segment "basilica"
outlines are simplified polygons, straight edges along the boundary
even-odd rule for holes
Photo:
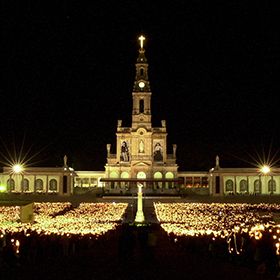
[[[176,161],[177,144],[172,144],[172,154],[168,154],[167,127],[166,121],[162,119],[160,127],[153,127],[151,102],[152,94],[148,75],[149,65],[145,54],[144,41],[144,36],[140,36],[138,55],[136,61],[135,78],[132,93],[131,127],[124,127],[121,120],[117,120],[116,135],[116,151],[112,151],[112,144],[106,144],[107,158],[104,171],[80,171],[74,170],[68,165],[66,155],[64,159],[64,164],[60,167],[32,167],[26,168],[17,166],[3,167],[3,171],[0,175],[0,191],[4,192],[24,194],[29,193],[36,193],[70,195],[82,190],[98,191],[105,195],[109,194],[128,195],[136,191],[136,182],[142,182],[146,194],[160,195],[167,194],[194,194],[219,196],[240,194],[247,195],[253,194],[264,195],[280,194],[280,169],[266,166],[266,170],[259,168],[221,168],[218,155],[213,161],[213,166],[210,170],[197,172],[187,171],[179,171]]]
[[[152,122],[151,97],[152,95],[148,75],[148,64],[143,45],[144,36],[140,36],[141,43],[136,64],[136,72],[132,95],[132,116],[131,127],[122,127],[122,120],[118,120],[116,135],[117,136],[116,143],[117,148],[116,153],[111,153],[111,145],[107,143],[107,162],[104,177],[101,181],[104,182],[107,188],[123,187],[128,188],[134,186],[135,182],[141,180],[147,188],[173,188],[178,180],[178,167],[176,163],[176,145],[173,143],[173,154],[167,154],[167,131],[165,119],[161,121],[161,127],[153,127]]]

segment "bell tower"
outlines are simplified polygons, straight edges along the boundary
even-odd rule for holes
[[[152,126],[151,123],[151,93],[150,86],[148,78],[148,64],[145,55],[144,42],[145,38],[142,34],[139,38],[140,44],[139,54],[137,59],[136,66],[136,73],[133,90],[132,95],[133,99],[132,120],[132,130],[136,130],[140,127],[144,127],[148,130],[150,130]]]
[[[107,143],[107,161],[104,182],[108,182],[107,188],[112,189],[119,188],[123,191],[124,187],[135,187],[138,181],[142,182],[144,188],[171,188],[174,186],[177,177],[176,150],[176,145],[173,145],[173,154],[167,154],[167,131],[165,119],[161,121],[161,126],[157,127],[152,127],[151,98],[151,94],[150,84],[148,76],[148,63],[145,55],[144,42],[145,38],[143,35],[138,38],[140,42],[140,46],[135,66],[136,68],[136,73],[133,85],[132,96],[132,122],[131,127],[124,127],[121,120],[117,121],[116,144],[116,154],[111,153],[111,145]]]

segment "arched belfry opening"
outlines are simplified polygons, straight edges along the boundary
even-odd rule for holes
[[[140,99],[139,104],[139,113],[144,113],[144,100],[142,99]]]

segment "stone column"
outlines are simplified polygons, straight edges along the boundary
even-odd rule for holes
[[[48,195],[49,185],[49,177],[47,174],[46,179],[46,191],[45,191]]]
[[[21,183],[20,181],[21,187],[21,194],[23,194],[24,190],[23,191],[24,185],[24,176],[22,172],[21,177]]]
[[[136,224],[137,223],[142,223],[146,220],[145,219],[143,211],[143,207],[142,190],[143,184],[139,183],[137,183],[138,188],[138,192],[137,207],[137,211],[135,219]]]
[[[33,185],[33,193],[36,193],[36,175],[34,176]]]

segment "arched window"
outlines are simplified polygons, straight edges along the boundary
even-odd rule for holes
[[[140,113],[144,113],[144,100],[142,99],[140,99],[139,104],[139,111]]]
[[[270,179],[268,183],[268,191],[269,193],[273,193],[276,192],[276,181],[274,179]]]
[[[121,174],[121,178],[124,179],[128,179],[129,177],[129,173],[127,172],[122,172]],[[121,187],[128,187],[128,182],[121,182]]]
[[[43,180],[41,179],[36,179],[35,182],[35,192],[38,191],[42,191],[43,189]]]
[[[22,180],[22,188],[23,192],[29,191],[29,180],[25,178],[25,179]]]
[[[11,191],[14,191],[15,189],[15,183],[14,179],[10,178],[7,180],[7,189]]]
[[[52,191],[57,191],[57,184],[58,186],[57,181],[56,179],[51,179],[49,182],[49,190]]]
[[[112,171],[112,173],[111,171],[109,177],[112,178],[118,178],[118,173],[116,171]]]
[[[117,179],[119,176],[117,172],[116,171],[112,171],[111,173],[110,171],[109,177],[113,179]],[[115,186],[116,188],[117,182],[112,181],[111,184],[111,185],[112,190]]]
[[[233,180],[230,179],[226,181],[225,186],[225,191],[228,192],[233,192],[233,184],[234,186]]]
[[[140,76],[143,76],[144,74],[144,69],[142,68],[140,68]]]
[[[141,171],[137,173],[137,179],[146,179],[146,175],[145,172]]]
[[[243,179],[243,180],[240,181],[240,192],[248,192],[248,186],[247,181]]]
[[[136,177],[138,178],[136,179],[146,179],[146,173],[142,171],[138,172]],[[144,182],[143,181],[143,186],[146,187],[146,183]]]
[[[162,179],[163,176],[161,172],[155,172],[154,175],[154,179],[158,179],[159,181],[157,182],[156,180],[154,187],[158,189],[158,188],[162,188],[162,182],[159,180]]]
[[[157,179],[161,179],[162,177],[162,173],[160,172],[155,172],[154,174],[154,178]]]
[[[121,178],[129,178],[129,173],[127,172],[122,172],[121,174]]]
[[[165,176],[166,179],[173,179],[174,178],[174,174],[171,172],[167,172]]]
[[[168,172],[165,174],[165,178],[168,179],[174,179],[174,174],[172,172]],[[174,184],[172,181],[168,182],[167,188],[168,187],[169,188],[173,188]]]
[[[261,181],[258,179],[254,181],[254,193],[259,194],[261,193]]]

